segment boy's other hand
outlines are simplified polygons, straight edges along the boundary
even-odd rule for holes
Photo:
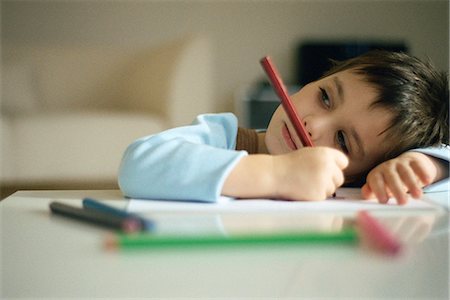
[[[435,181],[438,175],[438,169],[434,160],[422,153],[416,152],[405,152],[396,158],[386,161],[377,166],[369,172],[365,185],[362,188],[362,195],[364,199],[377,198],[380,203],[387,203],[390,197],[394,197],[399,205],[405,204],[408,200],[408,193],[414,198],[420,198],[422,195],[422,188],[427,185]]]
[[[293,200],[323,200],[334,193],[337,188],[343,184],[344,180],[343,168],[344,170],[349,163],[346,155],[339,151],[331,148],[323,147],[307,147],[282,155],[274,156],[273,166],[277,190],[275,195],[279,198]]]

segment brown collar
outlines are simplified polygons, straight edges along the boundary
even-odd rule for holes
[[[257,131],[253,129],[248,129],[239,127],[238,130],[237,135],[236,146],[236,150],[245,150],[250,154],[254,154],[258,153],[258,138]]]

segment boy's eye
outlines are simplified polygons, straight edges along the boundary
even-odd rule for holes
[[[321,88],[320,87],[320,91],[321,95],[320,95],[322,103],[328,108],[330,108],[331,104],[330,98],[329,97],[325,89]]]
[[[337,133],[336,139],[339,146],[345,154],[348,154],[349,152],[346,142],[344,133],[342,132],[344,131],[339,130]]]

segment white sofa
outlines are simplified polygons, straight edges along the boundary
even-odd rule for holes
[[[1,165],[0,180],[2,196],[6,195],[17,189],[66,189],[115,188],[117,171],[123,151],[130,142],[139,137],[160,131],[164,129],[189,123],[196,114],[212,111],[212,79],[211,72],[212,56],[210,44],[206,37],[190,36],[149,49],[129,49],[125,46],[38,46],[2,45],[2,89],[0,125],[1,133],[0,145]]]

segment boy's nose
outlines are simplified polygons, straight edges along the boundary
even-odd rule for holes
[[[328,132],[330,131],[326,129],[327,125],[325,120],[318,118],[314,118],[316,119],[310,119],[304,120],[304,125],[306,130],[310,137],[313,142],[314,143],[322,140],[323,141]]]
[[[312,139],[313,138],[310,130],[306,121],[304,122],[304,126],[306,129],[307,133],[310,137]]]

